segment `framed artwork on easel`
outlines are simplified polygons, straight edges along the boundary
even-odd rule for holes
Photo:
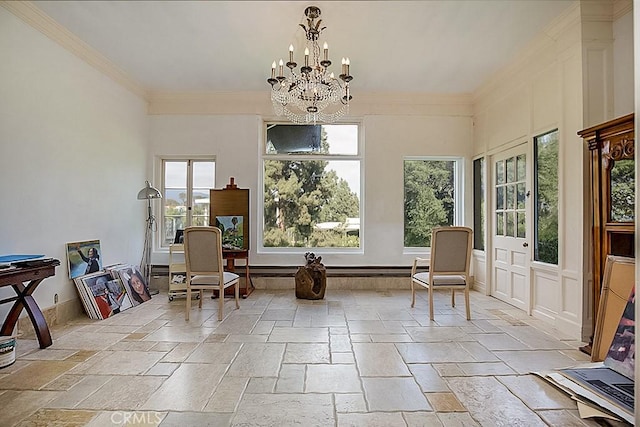
[[[223,249],[232,250],[242,250],[244,247],[244,234],[243,230],[244,220],[244,216],[230,215],[225,215],[221,216],[216,216],[215,222],[215,226],[221,230],[222,234],[222,245]]]

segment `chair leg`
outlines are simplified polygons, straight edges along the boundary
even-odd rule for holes
[[[430,320],[434,321],[434,314],[433,295],[433,291],[430,285],[427,289],[428,289],[429,297],[429,304],[430,316]]]
[[[235,284],[234,289],[235,287],[235,295],[236,309],[238,309],[240,308],[239,303],[239,281]]]
[[[411,290],[412,296],[411,307],[413,308],[415,305],[415,292],[414,283],[412,279],[411,282]]]
[[[467,320],[471,320],[470,311],[470,305],[469,290],[467,289],[465,289],[465,298],[466,312]]]
[[[455,291],[453,288],[451,291],[451,303],[452,307],[455,307]]]
[[[223,317],[224,301],[224,286],[221,280],[220,287],[218,300],[219,300],[218,320],[222,322]]]
[[[187,287],[186,294],[186,305],[185,320],[189,321],[189,317],[191,306],[191,288],[189,287]]]
[[[200,310],[202,308],[204,292],[203,289],[200,289],[199,292],[199,306]]]

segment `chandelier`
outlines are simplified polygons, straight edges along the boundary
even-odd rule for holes
[[[341,74],[336,78],[333,72],[329,72],[330,61],[328,57],[328,45],[325,41],[323,46],[322,57],[319,44],[319,36],[326,27],[320,27],[322,20],[318,19],[321,13],[320,9],[314,6],[310,6],[305,9],[307,25],[299,24],[304,30],[306,34],[306,46],[304,56],[304,65],[296,71],[297,64],[294,60],[294,49],[292,44],[289,48],[289,61],[285,64],[281,58],[277,67],[275,60],[272,64],[271,77],[266,81],[272,86],[271,97],[275,112],[279,116],[284,116],[293,123],[304,124],[320,122],[327,123],[334,123],[348,112],[349,102],[352,98],[349,89],[349,83],[353,78],[349,73],[350,62],[349,58],[342,58]],[[284,65],[290,70],[289,76],[284,75]]]

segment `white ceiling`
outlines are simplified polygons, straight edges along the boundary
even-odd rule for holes
[[[489,76],[507,63],[550,23],[574,3],[570,0],[436,0],[430,1],[157,1],[36,1],[36,6],[110,60],[141,86],[150,91],[268,91],[271,62],[287,56],[289,44],[293,43],[297,50],[296,61],[300,64],[304,34],[298,24],[303,22],[305,8],[311,4],[321,8],[324,27],[321,42],[328,41],[334,71],[339,71],[340,58],[347,55],[351,59],[352,92],[470,93],[479,87]]]

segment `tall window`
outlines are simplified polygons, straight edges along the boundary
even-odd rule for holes
[[[485,211],[485,204],[484,163],[484,158],[480,158],[473,161],[473,186],[474,222],[474,249],[481,250],[485,249],[484,237]]]
[[[460,159],[424,158],[417,159],[405,159],[404,164],[404,247],[431,247],[431,232],[433,227],[460,224],[459,212],[460,186],[462,169]]]
[[[264,248],[325,248],[329,247],[346,248],[360,248],[360,174],[362,161],[359,148],[357,125],[299,125],[267,124],[266,141],[263,159],[263,230],[262,243]]]
[[[163,206],[161,222],[162,226],[161,235],[161,246],[165,247],[174,242],[176,231],[189,226],[209,225],[209,190],[215,187],[215,159],[162,159],[163,183],[162,189],[163,197],[162,202]]]
[[[554,264],[558,264],[558,139],[558,130],[553,131],[534,138],[534,170],[536,211],[534,216],[535,242],[534,260]]]

